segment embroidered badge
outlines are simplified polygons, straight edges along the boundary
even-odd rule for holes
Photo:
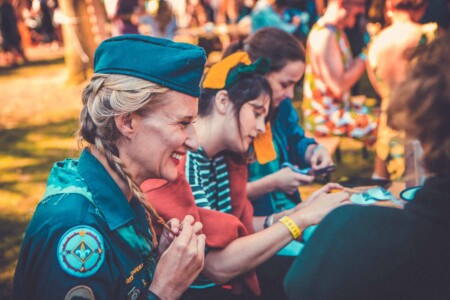
[[[97,272],[101,266],[104,260],[104,245],[102,236],[92,227],[83,225],[71,228],[61,237],[57,249],[57,259],[62,269],[69,274],[76,277],[83,278],[91,276]]]
[[[81,285],[80,285],[71,289],[67,294],[64,299],[65,300],[83,299],[84,300],[95,300],[95,297],[91,288],[87,286]]]
[[[128,295],[127,299],[130,300],[135,300],[139,299],[141,292],[140,290],[135,287],[133,287],[133,288],[128,294]]]

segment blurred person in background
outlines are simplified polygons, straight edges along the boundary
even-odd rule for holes
[[[4,59],[6,64],[15,66],[20,62],[27,63],[27,59],[22,46],[22,42],[18,27],[16,14],[13,6],[9,0],[0,0],[0,28],[1,44],[3,52]]]
[[[368,55],[368,74],[372,85],[382,99],[376,146],[376,158],[374,172],[374,177],[381,178],[401,179],[405,171],[404,148],[404,134],[391,129],[387,124],[386,111],[391,101],[397,101],[391,97],[391,92],[395,86],[405,78],[407,68],[410,63],[406,56],[407,52],[424,45],[434,39],[438,34],[438,23],[419,24],[421,19],[427,7],[428,0],[386,0],[386,15],[389,19],[389,25],[379,32],[370,44]]]
[[[116,36],[126,34],[135,34],[139,33],[138,30],[137,22],[134,22],[133,15],[134,13],[139,12],[144,8],[139,4],[139,0],[105,0],[104,3],[106,11],[108,17],[111,21],[111,35]]]
[[[347,38],[344,29],[354,27],[358,16],[365,13],[365,0],[330,0],[324,14],[312,28],[308,37],[306,49],[306,64],[303,93],[303,111],[305,119],[305,129],[317,136],[344,136],[361,140],[367,144],[371,144],[375,141],[377,122],[376,118],[372,111],[362,103],[354,104],[351,100],[351,88],[359,80],[365,69],[365,62],[367,58],[364,52],[354,58]]]
[[[164,0],[160,0],[155,14],[151,15],[148,11],[145,15],[138,18],[138,23],[149,26],[151,31],[150,35],[156,37],[160,38],[164,38],[172,40],[174,36],[177,29],[177,21],[172,9],[171,5],[168,1]]]
[[[404,131],[408,139],[418,139],[422,145],[424,150],[422,161],[430,176],[423,186],[409,191],[408,202],[403,209],[387,207],[349,205],[338,208],[329,214],[321,223],[293,265],[285,281],[285,289],[290,299],[447,299],[450,294],[450,217],[450,120],[448,116],[450,109],[450,33],[417,50],[410,70],[404,76],[404,80],[397,85],[391,96],[393,100],[387,110],[388,124],[395,129]]]

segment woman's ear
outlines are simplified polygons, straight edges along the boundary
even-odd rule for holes
[[[121,133],[123,136],[128,137],[132,134],[134,133],[134,129],[133,124],[135,121],[135,115],[131,113],[127,113],[129,114],[122,114],[115,117],[115,124],[117,128]]]
[[[225,90],[221,90],[216,94],[215,99],[215,107],[217,111],[221,114],[226,114],[228,111],[231,105],[231,104],[230,100],[228,96],[228,92]]]

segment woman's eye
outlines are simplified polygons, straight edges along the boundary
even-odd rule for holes
[[[180,124],[182,128],[186,128],[190,123],[191,125],[191,122],[183,121],[184,122],[180,122]]]
[[[256,111],[254,111],[254,114],[256,118],[262,117],[261,116],[262,114],[260,112]]]

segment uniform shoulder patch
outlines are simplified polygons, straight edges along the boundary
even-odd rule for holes
[[[59,242],[57,249],[57,259],[62,269],[67,273],[75,277],[82,278],[88,277],[94,275],[100,268],[105,258],[103,238],[99,232],[90,226],[81,225],[70,229],[64,233]]]

